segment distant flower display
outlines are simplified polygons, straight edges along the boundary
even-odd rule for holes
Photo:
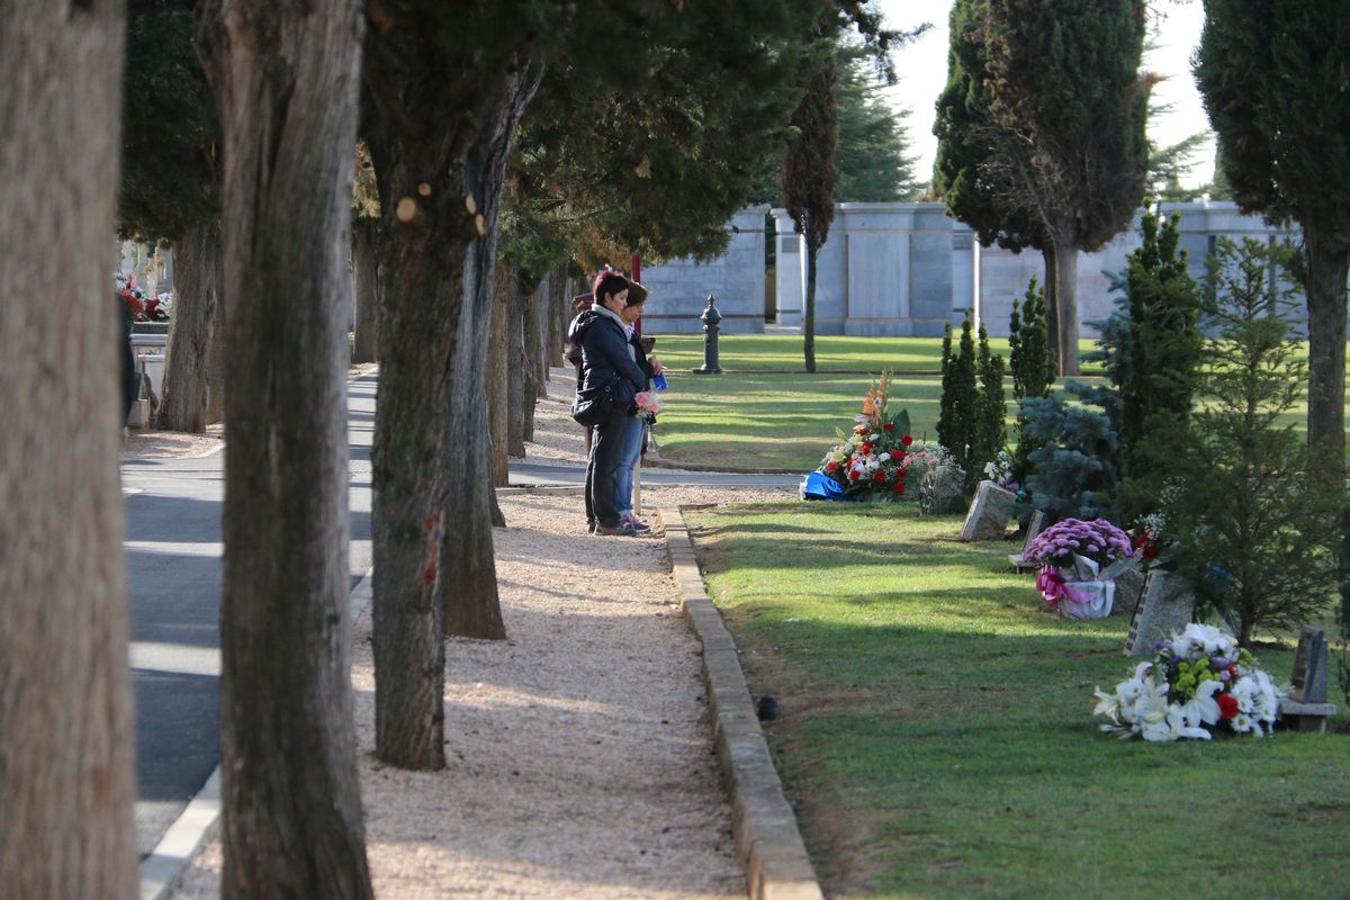
[[[1235,638],[1211,626],[1193,623],[1160,643],[1156,660],[1138,664],[1130,677],[1116,685],[1112,693],[1096,689],[1094,714],[1112,720],[1100,728],[1125,740],[1137,736],[1154,743],[1185,739],[1209,740],[1216,734],[1265,736],[1271,734],[1279,714],[1281,692],[1267,672],[1257,668],[1247,650],[1239,649]]]

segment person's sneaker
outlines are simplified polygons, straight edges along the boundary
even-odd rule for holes
[[[651,530],[651,526],[643,522],[634,514],[630,512],[624,515],[624,522],[634,529],[638,533],[646,533]]]
[[[594,534],[602,536],[634,536],[638,533],[628,524],[622,520],[614,526],[608,526],[602,523],[597,523]]]
[[[588,524],[587,528],[588,534],[594,534],[596,530],[597,524],[596,520],[588,520]]]

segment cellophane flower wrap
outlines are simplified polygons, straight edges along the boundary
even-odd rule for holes
[[[907,459],[912,440],[907,412],[887,413],[887,402],[890,380],[889,374],[884,374],[869,390],[851,433],[837,432],[838,442],[824,457],[817,469],[842,486],[846,494],[866,496],[870,499],[888,500],[904,498],[908,489],[908,470]]]
[[[1052,525],[1034,539],[1023,555],[1028,565],[1040,567],[1036,585],[1048,603],[1058,612],[1068,618],[1099,618],[1109,615],[1114,598],[1114,579],[1135,564],[1136,554],[1130,537],[1122,530],[1105,519],[1083,520],[1070,518]]]
[[[1249,652],[1238,648],[1235,638],[1210,625],[1192,624],[1160,643],[1156,660],[1138,664],[1130,677],[1116,685],[1110,693],[1096,688],[1094,714],[1111,720],[1099,728],[1127,740],[1137,736],[1154,743],[1186,739],[1210,740],[1216,734],[1267,736],[1273,731],[1283,694],[1269,674],[1258,668]]]

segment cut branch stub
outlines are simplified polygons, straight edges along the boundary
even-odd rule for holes
[[[401,222],[407,223],[412,221],[417,215],[417,206],[416,202],[413,198],[405,196],[398,201],[396,208],[396,217]]]
[[[478,204],[473,196],[469,195],[464,198],[464,203],[467,213],[471,216],[476,215],[478,211]]]

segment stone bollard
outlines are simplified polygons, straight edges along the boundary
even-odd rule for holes
[[[719,324],[722,319],[722,315],[715,307],[715,298],[712,294],[707,299],[707,307],[700,317],[704,325],[705,360],[703,366],[693,370],[694,374],[721,374],[722,370],[719,364],[719,353],[718,342]]]

